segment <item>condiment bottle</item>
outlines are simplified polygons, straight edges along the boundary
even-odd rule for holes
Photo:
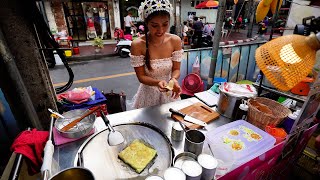
[[[289,134],[293,125],[295,121],[298,117],[300,112],[300,110],[299,110],[295,111],[295,112],[288,115],[289,116],[285,118],[281,126],[282,127],[285,129],[286,133],[288,133]]]
[[[247,101],[243,100],[242,99],[242,103],[240,104],[238,109],[236,113],[235,120],[245,120],[247,115],[248,109]]]

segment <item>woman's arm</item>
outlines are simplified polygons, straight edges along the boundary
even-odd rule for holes
[[[174,86],[172,95],[174,98],[178,98],[180,96],[181,92],[182,91],[180,86],[177,80],[179,79],[180,75],[180,67],[181,63],[180,61],[176,61],[174,60],[173,62],[171,78],[174,82]],[[174,49],[174,51],[180,51],[182,49],[181,44],[181,38],[175,35],[174,34],[172,42]]]
[[[177,61],[173,61],[173,65],[172,70],[171,78],[179,79],[180,75],[180,65],[181,63]],[[174,34],[172,41],[174,51],[180,51],[182,49],[181,45],[181,41],[180,37],[179,37],[175,35]]]

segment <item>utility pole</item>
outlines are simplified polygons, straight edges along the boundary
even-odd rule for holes
[[[180,36],[182,34],[181,29],[181,0],[176,0],[176,4],[175,8],[176,7],[175,11],[176,15],[175,18],[176,18],[175,22],[177,35]]]
[[[248,4],[249,8],[249,23],[247,35],[248,38],[252,38],[252,33],[254,21],[255,13],[256,11],[255,0],[249,0]]]
[[[217,14],[218,14],[216,21],[216,26],[214,36],[214,41],[212,49],[212,55],[210,67],[208,80],[208,84],[207,89],[209,89],[211,88],[213,84],[213,80],[215,75],[216,64],[218,53],[221,36],[222,27],[224,19],[225,19],[226,7],[226,0],[220,0],[219,2],[219,6]]]

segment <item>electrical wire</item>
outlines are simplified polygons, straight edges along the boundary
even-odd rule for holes
[[[61,93],[68,90],[72,85],[73,83],[74,78],[74,74],[67,61],[65,56],[64,55],[64,51],[60,49],[60,45],[55,41],[54,37],[51,32],[40,11],[37,6],[36,1],[33,1],[32,6],[32,12],[31,19],[35,26],[35,27],[40,39],[40,43],[41,43],[46,46],[44,47],[47,48],[51,48],[57,52],[67,70],[69,77],[68,82],[64,85],[60,87],[55,88],[57,94]]]

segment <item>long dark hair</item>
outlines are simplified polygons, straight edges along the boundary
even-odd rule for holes
[[[148,35],[149,37],[148,33],[149,29],[148,31],[148,27],[147,25],[148,23],[153,17],[158,16],[168,16],[170,20],[170,16],[169,12],[163,10],[161,11],[156,11],[149,15],[145,21],[145,29],[146,45],[146,53],[145,58],[146,62],[145,63],[148,69],[148,70],[152,70],[152,68],[150,62],[150,55],[148,45]]]

